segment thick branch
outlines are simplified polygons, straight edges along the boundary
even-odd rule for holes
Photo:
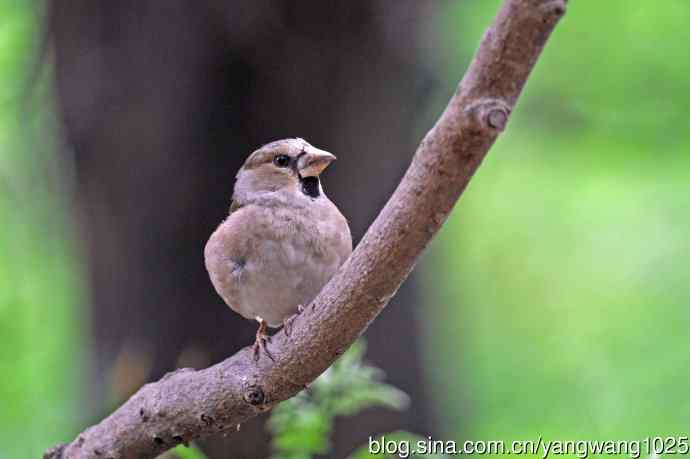
[[[276,361],[264,357],[256,364],[248,347],[221,363],[200,371],[185,369],[168,374],[158,382],[146,385],[110,416],[82,433],[72,443],[51,449],[45,456],[55,458],[141,458],[154,457],[177,444],[218,432],[234,431],[240,424],[299,392],[334,362],[368,326],[396,292],[444,221],[499,133],[504,127],[533,66],[556,23],[565,11],[565,0],[506,0],[492,25],[487,31],[467,72],[443,114],[421,143],[405,176],[350,258],[312,303],[295,321],[290,336],[280,331],[272,340],[269,348]]]

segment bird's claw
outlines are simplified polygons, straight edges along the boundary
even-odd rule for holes
[[[254,344],[252,348],[254,356],[254,360],[258,362],[262,350],[273,362],[274,360],[266,345],[270,342],[270,337],[267,333],[267,325],[265,321],[261,318],[257,316],[257,320],[259,323],[259,327],[256,333],[256,339]]]

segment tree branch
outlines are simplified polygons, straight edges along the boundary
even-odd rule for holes
[[[289,337],[282,330],[273,337],[270,348],[274,361],[264,357],[255,364],[250,348],[246,348],[224,361],[204,370],[183,369],[170,373],[157,382],[145,385],[113,414],[81,434],[72,443],[55,447],[45,453],[46,458],[152,458],[178,444],[218,432],[234,431],[240,424],[301,391],[336,360],[370,324],[396,292],[444,221],[499,133],[504,127],[529,74],[558,20],[565,13],[565,0],[505,0],[492,25],[486,32],[478,50],[456,92],[438,121],[422,141],[403,179],[350,258],[294,323]]]

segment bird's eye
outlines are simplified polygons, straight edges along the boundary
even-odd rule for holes
[[[289,165],[290,161],[290,157],[286,155],[278,155],[274,157],[273,162],[276,166],[283,168],[287,167]]]

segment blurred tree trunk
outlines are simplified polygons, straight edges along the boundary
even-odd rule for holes
[[[57,104],[63,127],[66,163],[73,162],[78,211],[87,259],[91,305],[93,392],[96,407],[103,409],[109,397],[123,397],[144,379],[153,380],[180,365],[201,367],[220,360],[253,341],[254,325],[228,310],[213,290],[204,268],[202,253],[206,239],[227,213],[234,175],[248,153],[261,144],[278,138],[301,136],[341,158],[323,179],[326,191],[349,218],[357,241],[397,182],[413,152],[415,120],[424,109],[430,78],[418,63],[418,51],[424,40],[428,5],[420,2],[223,1],[53,0],[48,4],[48,30],[54,52]],[[412,395],[413,407],[403,414],[382,410],[339,422],[332,457],[342,457],[371,434],[402,428],[431,434],[428,394],[424,392],[416,319],[422,310],[413,277],[368,333],[368,359],[385,368],[389,381]],[[243,426],[243,434],[209,442],[205,448],[216,457],[251,458],[268,456],[268,436],[262,421]]]

